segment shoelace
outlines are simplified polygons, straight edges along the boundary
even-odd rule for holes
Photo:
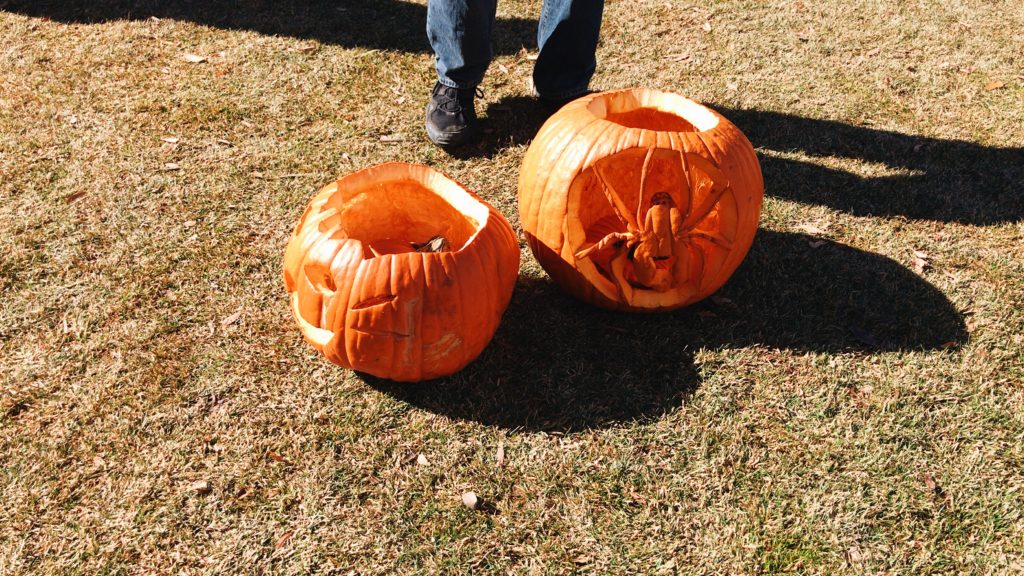
[[[439,109],[455,114],[461,112],[463,104],[460,98],[464,92],[470,91],[467,89],[461,89],[444,86],[442,86],[441,94],[444,98],[438,106]],[[472,89],[472,94],[481,99],[485,96],[481,88],[476,87]]]

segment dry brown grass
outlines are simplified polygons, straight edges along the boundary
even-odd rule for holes
[[[1024,570],[1024,249],[1024,76],[1020,68],[1024,9],[1019,2],[721,2],[710,5],[622,0],[607,5],[596,88],[645,85],[679,92],[715,106],[743,127],[761,154],[769,197],[752,254],[717,299],[666,317],[631,317],[596,311],[562,297],[525,251],[522,277],[501,329],[481,359],[451,380],[401,387],[338,369],[314,355],[292,324],[278,273],[290,226],[319,185],[341,173],[388,160],[427,162],[483,194],[514,222],[517,167],[539,118],[525,95],[535,0],[501,3],[497,61],[484,84],[487,141],[455,158],[438,151],[422,135],[422,105],[433,80],[420,3],[261,2],[234,11],[227,2],[17,2],[0,2],[0,554],[0,574],[301,573],[630,574],[721,573],[1018,573]],[[494,506],[490,514],[468,510],[458,498],[471,489]],[[929,268],[914,272],[914,250],[928,253]]]

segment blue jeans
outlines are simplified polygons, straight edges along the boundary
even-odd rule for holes
[[[603,0],[544,0],[538,27],[538,44],[540,51],[533,73],[534,86],[539,96],[548,99],[564,99],[574,97],[586,92],[596,67],[595,53],[598,40],[603,8]],[[456,88],[474,88],[480,83],[492,58],[491,33],[496,11],[496,0],[428,0],[427,34],[435,54],[438,80],[441,84]]]

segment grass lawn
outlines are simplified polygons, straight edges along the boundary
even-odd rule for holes
[[[450,379],[402,386],[334,367],[303,342],[291,318],[281,277],[281,258],[292,226],[315,191],[338,175],[393,159],[426,163],[462,182],[499,208],[520,232],[516,206],[517,168],[542,118],[527,93],[539,0],[503,0],[495,33],[496,55],[478,104],[487,132],[482,143],[451,157],[426,141],[421,118],[435,72],[424,29],[425,1],[0,0],[0,574],[1015,574],[1024,567],[1024,2],[983,0],[879,2],[608,0],[594,89],[643,85],[681,93],[716,108],[744,130],[759,153],[767,187],[761,229],[745,262],[716,297],[669,315],[610,314],[576,302],[555,287],[524,246],[521,275],[502,325],[481,358]],[[467,490],[485,499],[483,511],[462,506]]]

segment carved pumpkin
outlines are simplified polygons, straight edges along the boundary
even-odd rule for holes
[[[313,198],[293,232],[284,257],[284,277],[294,315],[306,340],[335,364],[392,380],[417,381],[455,373],[477,357],[490,341],[509,302],[518,273],[520,245],[509,223],[498,211],[459,184],[426,166],[391,162],[356,172],[325,187]]]
[[[749,141],[732,123],[710,109],[678,95],[646,89],[633,89],[592,94],[571,102],[547,120],[526,153],[519,180],[519,212],[526,239],[537,260],[556,282],[577,298],[606,308],[636,311],[668,310],[688,305],[715,292],[737,268],[753,242],[763,197],[763,181],[756,155]]]

